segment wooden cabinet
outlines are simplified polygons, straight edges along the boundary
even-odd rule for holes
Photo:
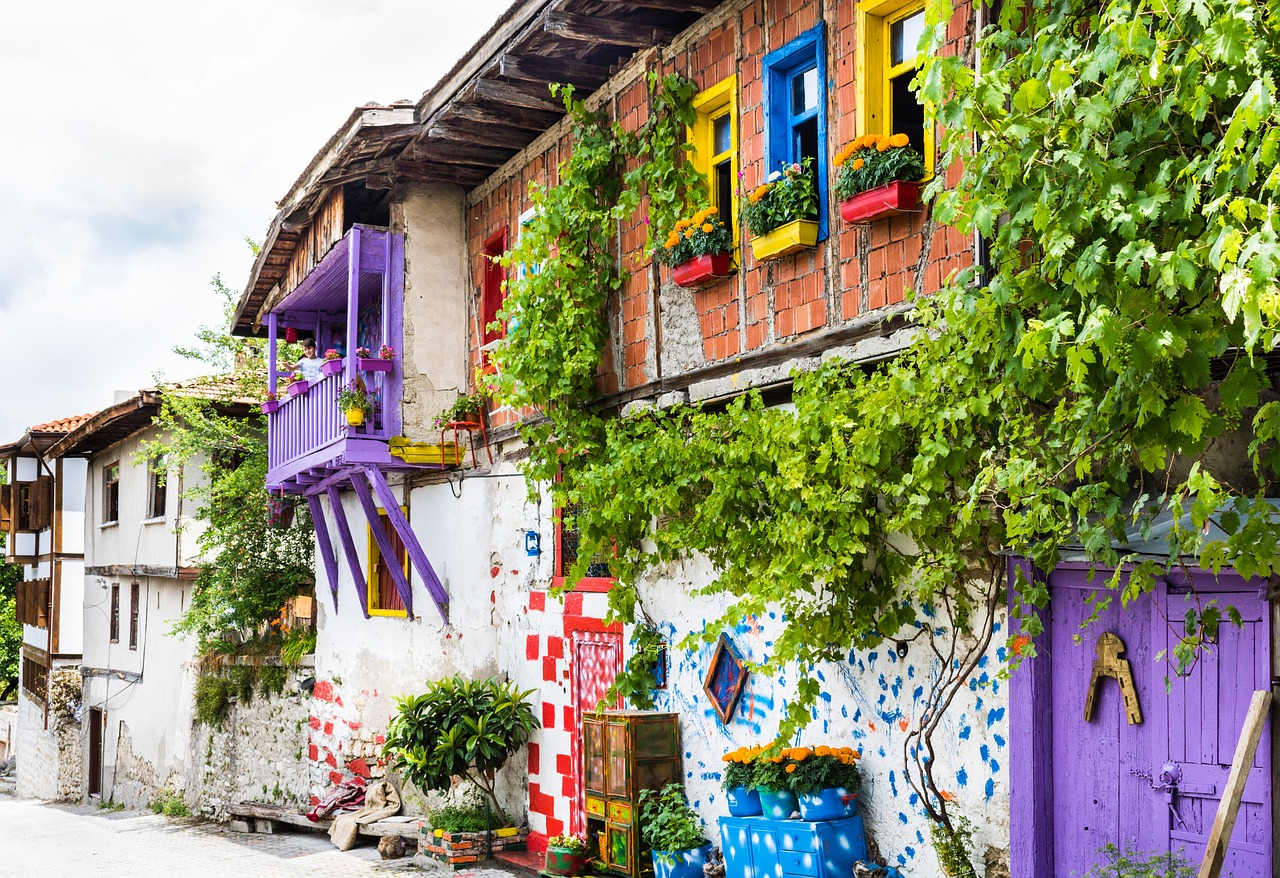
[[[599,858],[610,873],[637,878],[643,873],[652,873],[651,857],[640,836],[638,796],[644,789],[658,789],[667,784],[681,781],[681,755],[678,716],[672,713],[621,710],[584,715],[582,723],[584,770],[583,774],[585,807],[588,836],[598,844]]]
[[[721,845],[725,860],[726,878],[849,878],[852,874],[853,863],[866,855],[865,839],[861,816],[852,816],[827,821],[775,820],[762,817],[720,817]]]

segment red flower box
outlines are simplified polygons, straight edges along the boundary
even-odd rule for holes
[[[919,192],[922,184],[918,182],[895,181],[886,185],[860,193],[840,203],[840,213],[846,223],[864,223],[888,215],[916,210],[919,204]]]
[[[700,256],[673,267],[673,279],[676,284],[685,287],[695,287],[711,279],[728,276],[731,258],[730,253],[723,253]]]

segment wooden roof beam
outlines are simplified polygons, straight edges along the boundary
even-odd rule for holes
[[[580,86],[597,87],[609,79],[612,74],[609,67],[576,61],[541,57],[525,57],[505,53],[499,60],[498,73],[506,78],[545,83],[568,83]]]
[[[470,92],[474,99],[487,103],[533,110],[560,115],[564,113],[563,103],[552,95],[547,85],[539,83],[515,82],[483,78],[475,81]]]
[[[565,39],[593,44],[635,49],[647,48],[667,41],[675,35],[675,30],[655,25],[630,22],[591,15],[583,15],[567,13],[548,13],[543,19],[543,28],[546,33]]]
[[[426,130],[426,137],[432,140],[455,143],[464,148],[474,144],[511,149],[517,151],[524,148],[532,139],[530,132],[513,129],[508,127],[488,126],[476,126],[460,121],[443,121],[429,125]]]
[[[703,14],[710,12],[719,5],[719,0],[617,0],[618,4],[629,7],[676,12],[683,12]]]
[[[397,167],[410,163],[427,162],[442,164],[473,166],[492,168],[500,167],[516,154],[517,150],[457,143],[445,141],[422,141],[404,155]]]
[[[508,108],[504,110],[491,110],[468,104],[459,104],[449,108],[448,114],[439,121],[447,123],[455,120],[483,126],[495,126],[519,129],[530,132],[542,133],[556,123],[563,114],[555,114],[516,108]]]

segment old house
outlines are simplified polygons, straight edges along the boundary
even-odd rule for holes
[[[23,580],[17,585],[16,612],[23,629],[18,723],[12,747],[19,753],[17,795],[56,799],[79,799],[81,788],[80,765],[79,682],[83,638],[85,469],[83,460],[60,460],[48,453],[52,445],[86,421],[87,414],[34,426],[19,439],[0,448],[8,482],[0,487],[0,526],[7,532],[7,562],[23,566]]]
[[[599,380],[606,408],[673,400],[719,404],[755,387],[785,402],[793,375],[833,355],[864,364],[894,356],[911,336],[906,291],[929,293],[955,271],[980,260],[980,243],[935,222],[928,209],[909,204],[867,221],[845,222],[832,194],[831,156],[859,134],[901,132],[924,153],[927,176],[954,173],[934,165],[933,136],[910,89],[923,2],[603,2],[530,0],[516,4],[420,102],[358,108],[318,153],[284,197],[240,300],[234,330],[271,339],[274,374],[287,369],[273,354],[279,340],[311,336],[336,353],[329,373],[283,390],[269,413],[270,489],[305,500],[316,522],[319,635],[309,751],[313,796],[348,776],[380,776],[379,746],[394,697],[446,674],[505,675],[537,692],[542,727],[506,780],[505,801],[528,813],[532,844],[587,826],[581,746],[582,721],[630,654],[630,632],[604,622],[612,576],[607,560],[561,599],[550,594],[575,558],[576,539],[545,498],[533,503],[518,467],[522,452],[512,411],[490,411],[484,432],[445,435],[433,421],[485,368],[509,273],[499,262],[531,217],[530,183],[553,186],[573,136],[548,85],[571,82],[592,106],[633,131],[651,112],[645,73],[679,73],[697,84],[691,159],[710,181],[710,204],[737,230],[737,189],[763,182],[778,164],[813,161],[820,205],[814,241],[766,260],[735,230],[732,271],[695,291],[681,286],[646,252],[643,216],[617,228],[617,257],[634,271],[608,309],[610,337]],[[1156,672],[1146,663],[1135,688],[1159,724],[1133,732],[1115,689],[1100,689],[1097,724],[1084,727],[1075,706],[1094,656],[1067,649],[1083,575],[1069,565],[1051,574],[1065,604],[1034,691],[1017,707],[999,673],[1006,622],[952,709],[936,771],[959,811],[981,816],[977,858],[1005,864],[1012,846],[1015,875],[1045,874],[1054,850],[1091,853],[1107,841],[1134,840],[1133,814],[1149,815],[1144,846],[1195,846],[1211,818],[1241,709],[1216,669],[1165,705]],[[863,756],[862,812],[887,862],[935,875],[927,823],[901,774],[902,734],[937,666],[921,649],[859,651],[821,671],[826,690],[805,741],[851,743]],[[724,813],[718,782],[724,752],[773,737],[795,680],[750,678],[723,719],[703,692],[713,649],[671,653],[657,709],[679,714],[686,787],[709,824]],[[704,629],[722,605],[690,595],[714,575],[707,563],[695,560],[651,574],[641,585],[646,606],[670,644]],[[1264,875],[1271,864],[1271,773],[1268,738],[1236,855]],[[1269,604],[1252,601],[1249,630],[1232,645],[1264,688],[1273,667]],[[761,659],[770,647],[770,620],[747,619],[724,635],[745,659]],[[1065,743],[1089,732],[1114,762],[1091,787],[1067,782],[1089,754]],[[461,472],[404,447],[459,438],[467,451]],[[336,395],[352,385],[368,397],[369,415],[361,425],[345,424]],[[1179,763],[1187,810],[1169,812],[1163,762]],[[947,31],[950,52],[970,39],[971,19],[958,10]],[[1062,707],[1009,717],[1047,696],[1050,664]],[[1186,717],[1190,703],[1221,732],[1210,743]],[[1139,656],[1161,649],[1135,630],[1125,639]],[[1010,828],[1010,796],[1034,796],[1034,806],[1015,805]],[[1154,631],[1149,614],[1135,616],[1139,631]],[[1060,766],[1043,753],[1071,752]]]

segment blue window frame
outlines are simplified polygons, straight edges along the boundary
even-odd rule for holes
[[[777,171],[782,163],[800,162],[807,157],[812,157],[819,199],[819,241],[828,235],[827,148],[827,81],[824,24],[820,23],[783,47],[766,55],[763,61],[766,132],[765,156],[767,172]]]

